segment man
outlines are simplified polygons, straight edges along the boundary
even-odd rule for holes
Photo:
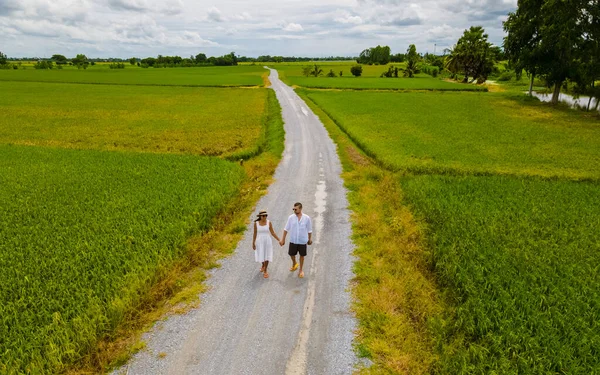
[[[303,268],[304,258],[307,254],[307,245],[312,245],[312,223],[310,217],[307,215],[302,213],[302,204],[299,202],[295,203],[293,208],[294,214],[289,216],[283,232],[283,235],[280,242],[280,247],[285,244],[287,234],[290,233],[290,241],[288,254],[290,255],[292,262],[292,266],[289,270],[293,272],[299,267],[299,278],[303,278],[304,276]],[[296,261],[296,255],[300,253],[299,264]]]

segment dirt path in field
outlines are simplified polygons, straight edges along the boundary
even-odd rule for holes
[[[234,255],[222,261],[222,267],[214,271],[209,281],[210,291],[202,295],[200,307],[180,316],[173,316],[159,323],[144,338],[148,346],[116,373],[123,374],[204,374],[232,375],[243,374],[350,374],[356,361],[352,346],[355,321],[349,310],[350,298],[348,291],[351,276],[351,230],[345,190],[340,174],[341,166],[334,145],[320,121],[290,87],[280,82],[276,70],[271,70],[270,80],[282,107],[286,136],[284,156],[275,174],[276,181],[270,186],[268,194],[261,199],[255,211],[265,207],[279,236],[294,204],[298,200],[304,204],[304,212],[313,218],[314,242],[305,261],[305,279],[300,279],[288,270],[291,264],[286,246],[282,248],[274,242],[274,260],[269,267],[270,279],[263,279],[251,249],[252,232],[250,224]]]

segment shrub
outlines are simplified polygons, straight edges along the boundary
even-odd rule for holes
[[[336,75],[332,69],[330,69],[330,73],[329,71],[326,76],[329,77],[336,77]]]
[[[34,66],[35,69],[53,69],[54,67],[53,62],[51,61],[43,60],[39,60]]]
[[[498,76],[497,81],[509,81],[514,77],[514,73],[510,71],[504,71]]]
[[[362,75],[362,65],[358,64],[356,64],[350,68],[351,73],[356,77],[358,77]]]

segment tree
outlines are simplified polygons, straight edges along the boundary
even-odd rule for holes
[[[5,54],[0,51],[0,65],[6,65],[8,64],[7,57]]]
[[[362,65],[358,64],[356,64],[350,68],[351,74],[357,77],[361,76],[362,72]]]
[[[312,67],[309,73],[311,75],[315,77],[317,77],[323,74],[323,71],[318,65],[314,64],[314,67]]]
[[[362,51],[358,59],[357,58],[357,63],[362,64],[367,64],[371,65],[374,64],[385,65],[390,62],[390,53],[391,51],[389,46],[382,46],[378,45],[377,47],[369,48]]]
[[[334,69],[330,69],[330,73],[329,71],[326,76],[329,77],[336,77],[336,75],[334,71],[332,70]]]
[[[553,104],[558,103],[559,92],[564,82],[569,79],[576,80],[581,71],[581,66],[586,59],[582,59],[587,33],[592,31],[594,21],[597,25],[598,1],[582,0],[555,1],[543,0],[519,0],[517,9],[514,13],[510,13],[503,26],[507,34],[504,40],[504,48],[510,60],[517,69],[522,69],[531,74],[532,80],[537,75],[543,77],[549,87],[554,87],[552,99]]]
[[[415,74],[419,74],[419,68],[418,64],[419,60],[419,56],[416,50],[416,46],[412,43],[407,50],[406,57],[407,62],[407,66],[404,72],[404,76],[409,78],[413,78]]]
[[[129,59],[130,66],[131,65],[136,65],[137,61],[137,58],[133,57]]]
[[[204,53],[200,53],[195,56],[195,62],[198,64],[203,64],[207,62],[207,57]]]
[[[68,64],[68,59],[63,55],[58,54],[54,54],[53,56],[52,54],[51,60],[57,65],[64,65]]]
[[[589,99],[586,108],[589,112],[593,97],[597,99],[593,110],[596,111],[600,103],[600,86],[595,85],[596,81],[600,79],[600,7],[596,6],[592,6],[593,2],[585,2],[582,8],[582,15],[580,24],[582,28],[582,39],[577,53],[580,64],[574,78],[575,84],[574,90],[575,94],[589,95]]]
[[[446,60],[446,68],[454,74],[464,73],[464,77],[463,82],[469,82],[469,77],[480,82],[486,80],[488,75],[491,73],[494,65],[494,55],[490,50],[491,44],[487,41],[488,35],[484,33],[484,29],[480,26],[472,26],[469,30],[465,30],[463,34]]]
[[[77,66],[78,69],[87,69],[87,68],[89,64],[88,58],[83,54],[77,54],[76,57],[72,59],[72,61],[73,65]]]

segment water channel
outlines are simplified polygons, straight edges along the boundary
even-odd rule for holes
[[[590,98],[586,96],[581,96],[575,99],[572,95],[560,93],[559,96],[559,101],[565,103],[569,105],[573,108],[587,108]],[[537,98],[543,102],[550,102],[552,98],[552,93],[543,93],[533,92],[533,96]],[[595,106],[598,99],[593,98],[590,104],[589,108],[593,110]],[[600,105],[597,110],[600,112]]]

